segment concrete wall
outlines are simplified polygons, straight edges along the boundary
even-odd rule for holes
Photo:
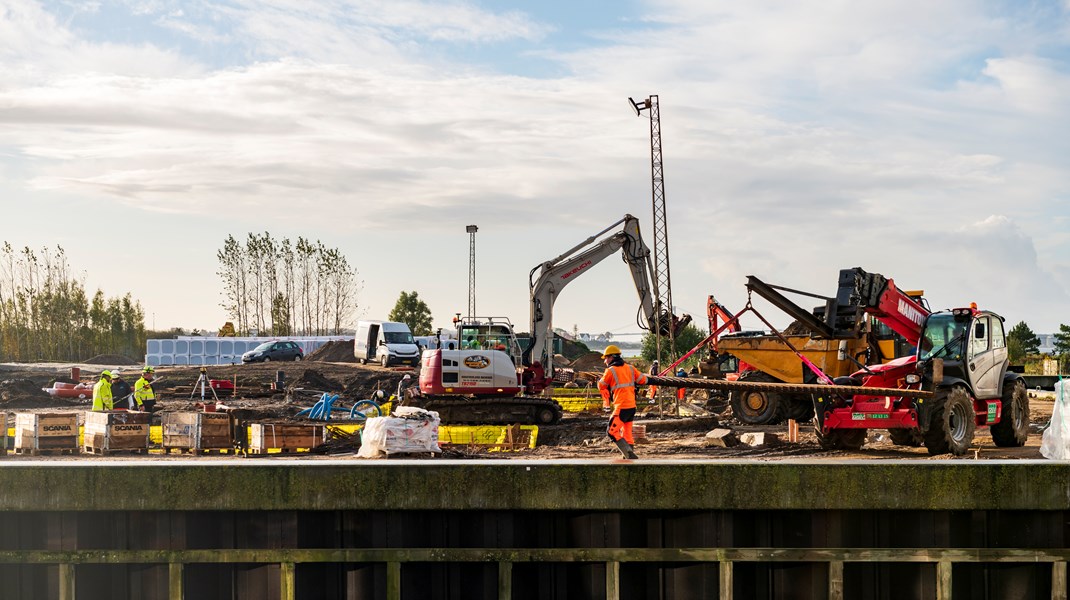
[[[266,341],[296,341],[306,355],[330,341],[353,341],[351,336],[286,337],[214,337],[180,336],[175,338],[153,339],[147,340],[145,360],[146,364],[153,366],[239,364],[243,353]]]

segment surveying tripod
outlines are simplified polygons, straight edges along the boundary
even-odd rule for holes
[[[211,391],[211,395],[218,404],[219,399],[214,388],[212,387],[205,367],[201,367],[197,381],[193,384],[193,388],[190,395],[190,399],[192,400],[197,391],[198,385],[199,383],[201,401],[204,402],[206,398],[206,388]]]

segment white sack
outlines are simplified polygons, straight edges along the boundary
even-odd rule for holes
[[[376,458],[387,455],[401,453],[440,453],[441,449],[438,444],[438,432],[440,420],[438,413],[413,407],[397,407],[393,417],[375,417],[367,420],[363,429],[361,446],[356,456],[364,458]]]
[[[1070,380],[1060,380],[1055,385],[1056,397],[1050,422],[1042,437],[1042,441],[1040,449],[1042,455],[1046,458],[1054,460],[1070,460],[1070,407],[1065,404],[1070,401]]]

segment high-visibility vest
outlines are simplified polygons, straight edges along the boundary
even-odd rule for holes
[[[135,383],[134,390],[134,396],[137,406],[142,406],[145,400],[155,400],[154,391],[149,381],[142,377]]]
[[[635,388],[637,384],[646,384],[647,376],[630,365],[626,364],[621,366],[612,366],[608,367],[599,381],[598,386],[604,402],[607,407],[611,398],[615,407],[619,409],[636,408],[636,395]]]
[[[111,383],[102,378],[94,385],[93,392],[93,411],[113,410],[113,400],[111,387]]]

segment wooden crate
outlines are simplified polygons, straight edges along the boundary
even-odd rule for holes
[[[233,430],[233,417],[227,412],[174,412],[162,414],[162,446],[166,453],[172,448],[190,450],[234,449]]]
[[[59,452],[72,452],[78,449],[78,413],[18,413],[16,416],[14,449],[18,452],[36,453],[40,451]]]
[[[82,448],[84,452],[101,453],[118,450],[139,451],[143,452],[148,450],[151,414],[139,412],[121,411],[94,411],[85,413]]]
[[[292,452],[298,449],[309,449],[317,447],[323,443],[325,438],[325,425],[292,423],[254,423],[249,425],[249,452],[255,454],[264,454],[273,449],[278,449],[282,452]]]

